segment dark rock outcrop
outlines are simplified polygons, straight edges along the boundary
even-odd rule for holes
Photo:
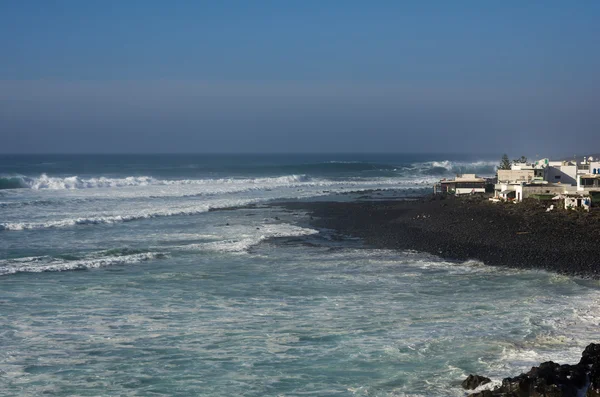
[[[470,397],[583,397],[600,397],[600,344],[591,344],[586,347],[579,363],[574,365],[561,365],[552,361],[543,363],[527,372],[515,377],[503,379],[502,384],[493,390],[486,390],[471,394]],[[468,382],[471,376],[462,383]]]
[[[461,384],[462,387],[467,390],[472,390],[480,386],[488,383],[492,381],[489,378],[477,375],[474,375],[470,374]]]
[[[591,344],[586,347],[583,353],[579,365],[589,368],[589,380],[590,384],[588,389],[587,396],[592,397],[600,397],[600,344]]]

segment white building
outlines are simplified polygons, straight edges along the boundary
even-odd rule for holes
[[[591,204],[590,192],[600,192],[600,161],[589,157],[580,162],[575,160],[553,161],[546,159],[539,160],[532,164],[522,163],[513,163],[510,170],[498,170],[498,182],[495,187],[495,198],[519,202],[528,197],[532,196],[537,197],[551,195],[558,195],[565,199],[565,207],[583,207],[588,209]]]
[[[591,206],[591,198],[588,193],[581,192],[579,193],[569,193],[561,195],[560,194],[560,198],[564,200],[564,209],[573,209],[582,208],[587,211],[589,211]]]
[[[519,202],[528,197],[535,197],[539,198],[545,196],[549,198],[559,194],[565,194],[567,186],[559,184],[552,184],[545,181],[528,183],[523,181],[518,182],[500,182],[495,185],[495,198]]]
[[[600,173],[600,161],[596,160],[591,157],[585,158],[580,162],[575,160],[563,161],[548,161],[548,165],[546,169],[546,174],[545,178],[548,182],[565,184],[575,186],[579,185],[578,176],[583,175]]]

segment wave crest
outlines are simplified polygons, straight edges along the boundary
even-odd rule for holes
[[[472,173],[484,176],[493,176],[496,172],[496,168],[498,164],[496,161],[483,161],[467,162],[443,160],[445,161],[432,161],[419,164],[418,167],[424,174],[432,176],[454,175],[455,174]]]
[[[237,178],[205,179],[167,180],[163,180],[148,176],[130,176],[123,178],[109,178],[105,177],[83,178],[78,176],[62,177],[51,177],[46,174],[42,174],[38,177],[14,176],[0,177],[0,190],[5,189],[10,189],[27,188],[37,190],[47,189],[54,190],[65,190],[99,188],[112,188],[142,186],[195,185],[218,184],[240,184],[244,183],[263,184],[282,184],[307,182],[312,179],[306,175],[291,175],[278,177],[235,179]]]
[[[108,251],[101,254],[92,254],[80,259],[70,259],[46,256],[18,258],[14,259],[0,260],[0,276],[19,273],[27,273],[56,272],[74,270],[85,270],[116,265],[135,264],[155,259],[160,259],[165,258],[167,254],[160,252],[144,252],[130,253],[125,250],[121,253]]]

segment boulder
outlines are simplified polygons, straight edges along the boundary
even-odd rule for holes
[[[489,378],[477,375],[470,374],[461,384],[462,388],[468,390],[472,390],[480,386],[488,383],[492,381]]]
[[[588,397],[600,397],[600,344],[591,344],[586,347],[583,353],[579,365],[583,366],[588,368],[589,372],[589,379],[590,383],[587,394]]]

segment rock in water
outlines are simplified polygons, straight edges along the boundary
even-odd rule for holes
[[[584,366],[589,368],[589,380],[590,384],[587,392],[587,396],[592,397],[600,397],[600,344],[591,344],[586,347],[583,353],[579,365]]]
[[[480,386],[488,383],[492,381],[489,378],[477,375],[474,375],[470,374],[461,384],[462,387],[467,390],[472,390]]]
[[[472,397],[579,397],[583,396],[590,397],[600,397],[600,344],[591,344],[586,347],[579,363],[574,365],[561,365],[552,361],[543,363],[527,372],[515,377],[503,379],[502,385],[491,391],[486,390],[469,395]],[[476,385],[476,378],[488,379],[487,378],[470,375],[462,384],[465,389],[468,385]],[[479,383],[476,387],[485,383]]]

